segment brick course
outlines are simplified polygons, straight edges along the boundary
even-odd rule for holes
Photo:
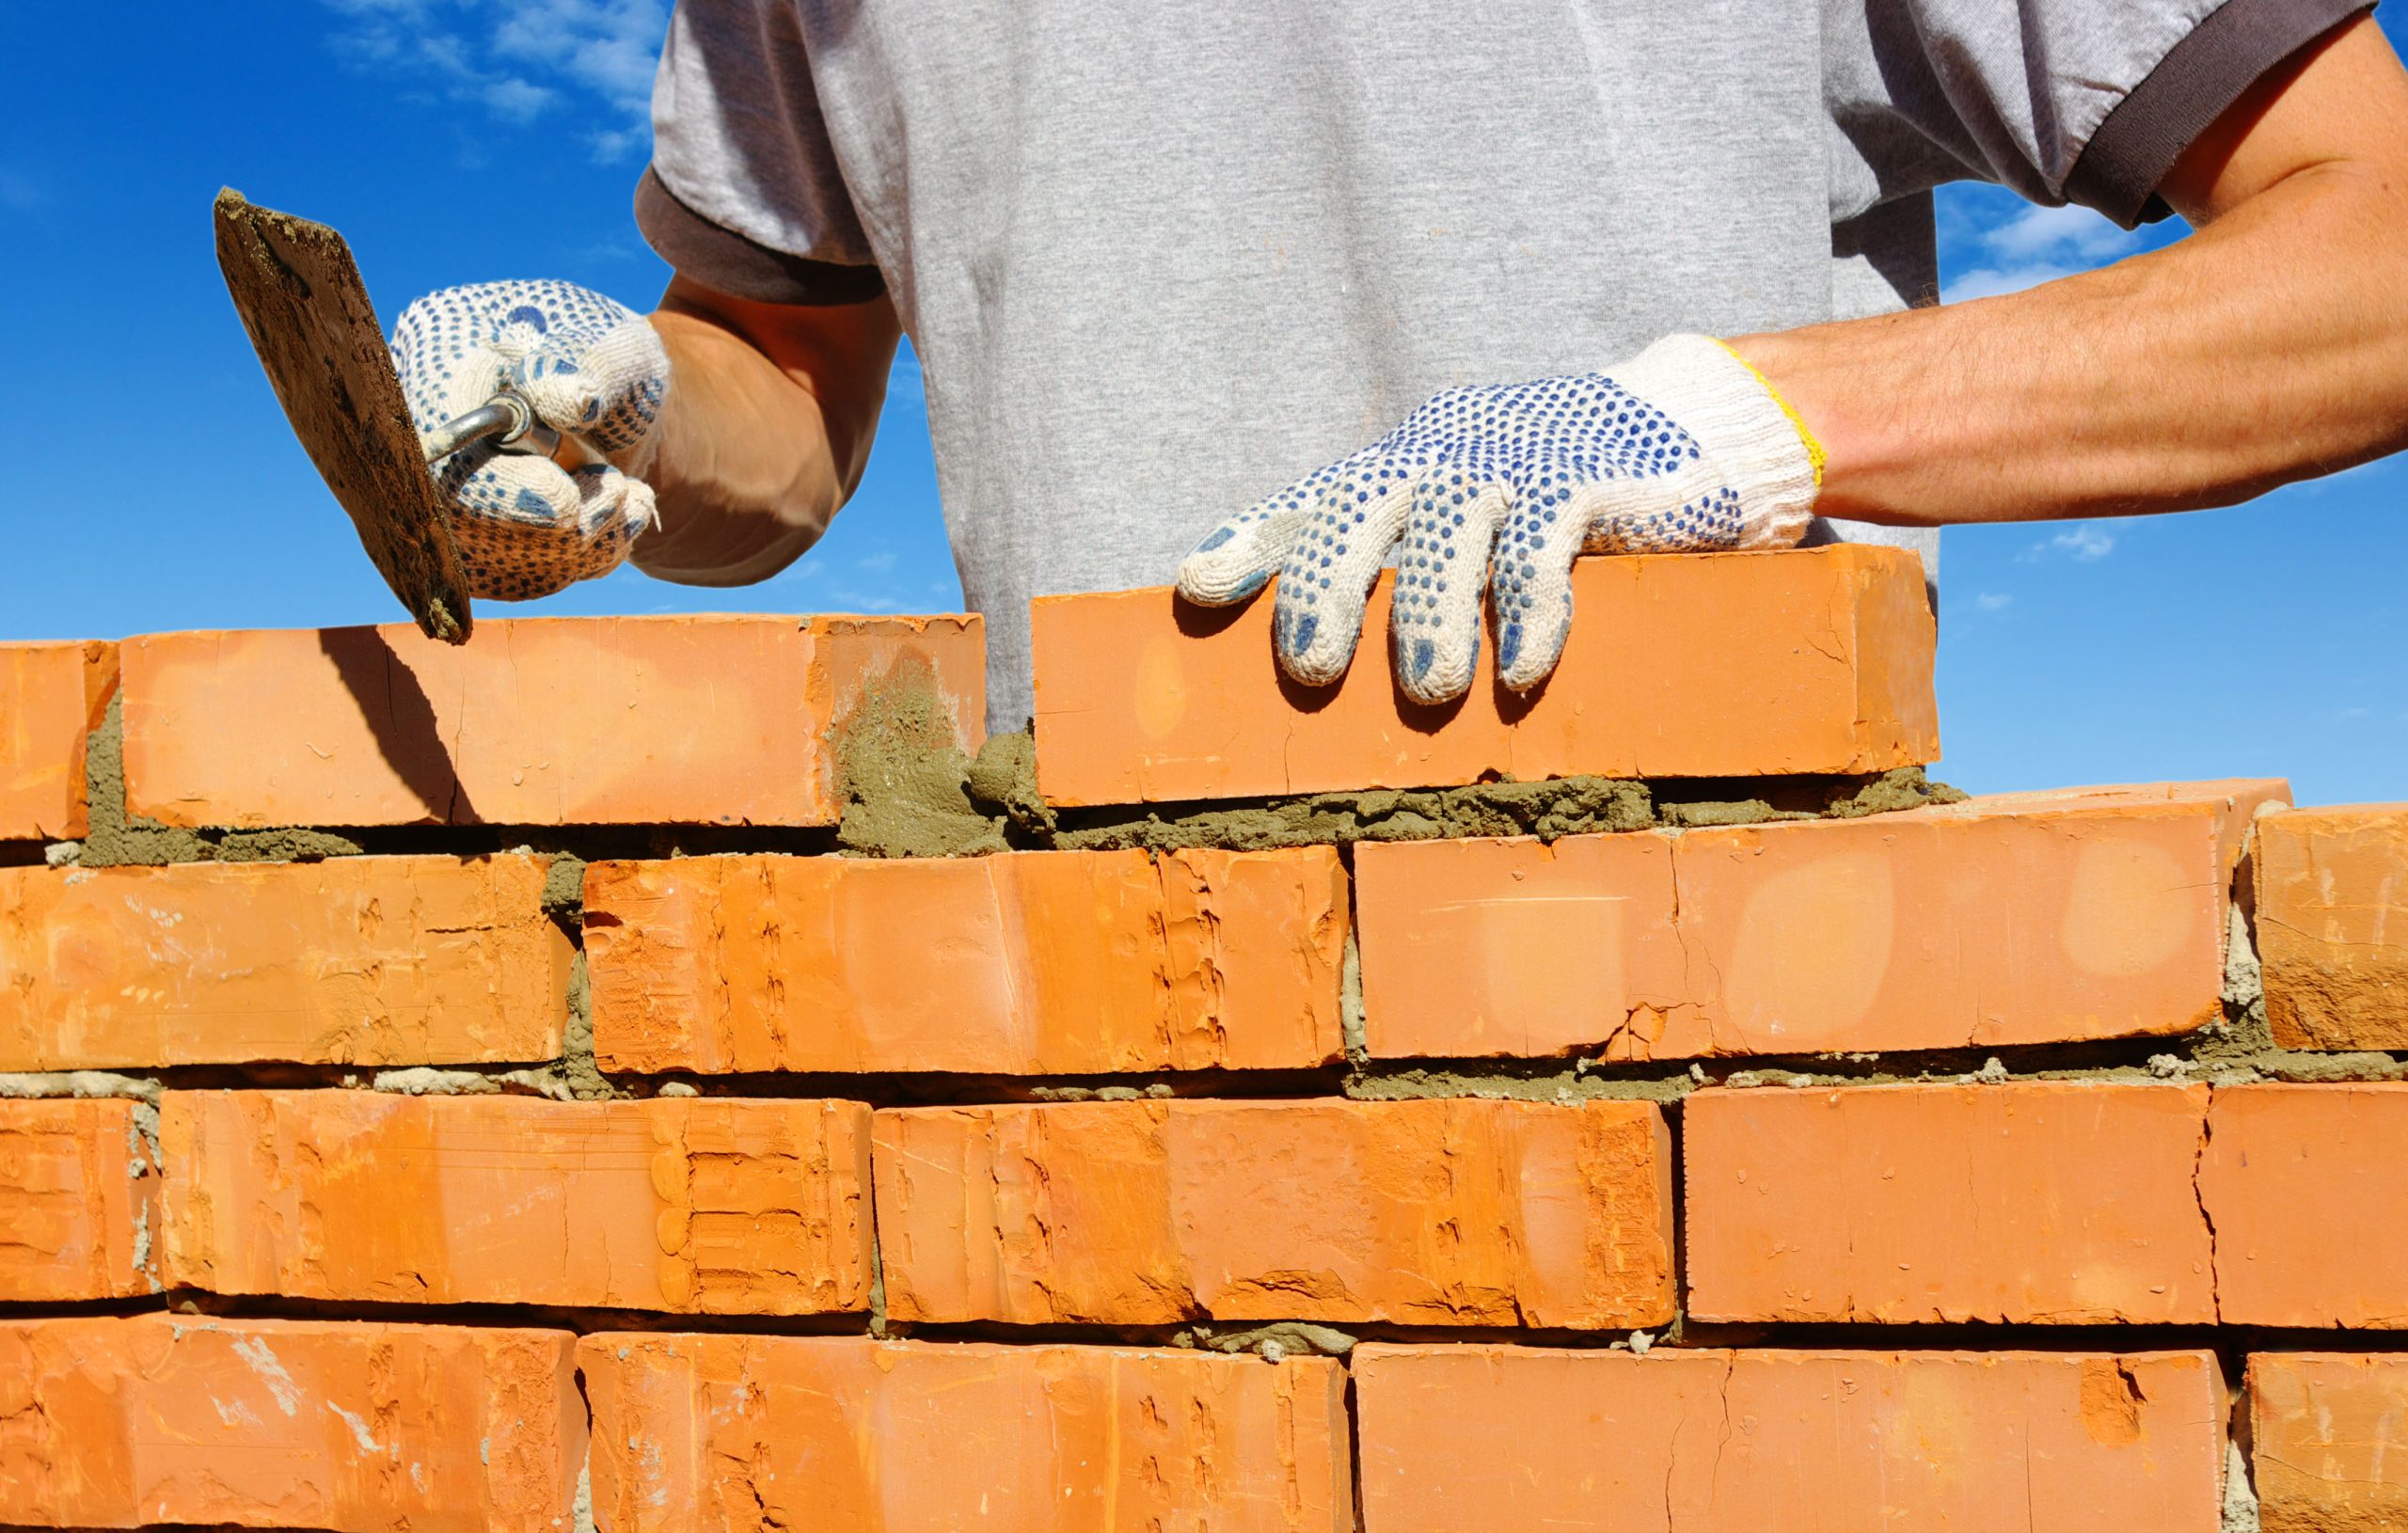
[[[1454,1099],[1381,1103],[1150,1101],[886,1111],[876,1115],[878,1213],[889,1313],[899,1320],[1163,1324],[1196,1318],[1599,1328],[1659,1324],[1671,1317],[1670,1146],[1660,1112],[1649,1102],[1556,1104]]]
[[[548,861],[540,857],[344,857],[315,863],[190,863],[156,868],[0,868],[1,1070],[136,1067],[275,1060],[374,1065],[544,1061],[562,1049],[572,946],[540,907]]]
[[[863,1338],[626,1335],[588,1336],[578,1351],[594,1414],[594,1502],[600,1525],[613,1533],[740,1533],[770,1525],[798,1533],[909,1533],[971,1527],[1011,1533],[1084,1529],[1209,1528],[1220,1533],[1353,1533],[1344,1371],[1332,1360],[1300,1357],[1270,1366],[1252,1358],[1128,1347],[882,1342]]]
[[[868,1306],[867,1108],[848,1102],[684,1098],[563,1103],[516,1097],[418,1098],[342,1091],[169,1092],[162,1109],[167,1281],[223,1293],[404,1304],[517,1303],[727,1314],[800,1315],[862,1311]]]
[[[586,875],[587,945],[593,971],[596,1053],[605,1068],[712,1072],[784,1070],[1087,1074],[1162,1069],[1312,1067],[1340,1053],[1339,970],[1347,931],[1346,877],[1330,848],[1292,851],[1033,852],[958,860],[879,861],[790,857],[724,857],[593,864]]]

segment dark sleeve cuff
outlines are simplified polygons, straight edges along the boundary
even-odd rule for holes
[[[886,290],[878,267],[815,261],[774,250],[708,220],[671,194],[654,168],[646,168],[635,195],[636,224],[651,247],[679,274],[721,292],[759,302],[803,306],[850,305],[875,299]]]
[[[2251,87],[2279,64],[2343,22],[2370,9],[2374,0],[2227,0],[2180,40],[2103,120],[2072,167],[2065,187],[2067,199],[2092,207],[2127,228],[2167,217],[2171,211],[2156,192],[2183,151]]]

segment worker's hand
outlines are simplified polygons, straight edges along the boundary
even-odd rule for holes
[[[401,314],[392,340],[393,356],[412,419],[420,433],[482,405],[503,385],[524,394],[542,419],[593,454],[635,463],[648,442],[668,387],[669,365],[658,337],[642,316],[607,297],[572,284],[551,281],[506,281],[451,288],[417,300]],[[451,528],[474,595],[524,600],[556,592],[576,580],[607,574],[624,561],[633,540],[656,523],[654,495],[645,483],[599,460],[569,469],[541,455],[506,452],[481,441],[432,466],[452,514]]]
[[[1539,684],[1557,664],[1571,620],[1570,565],[1578,551],[1680,552],[1790,546],[1804,534],[1815,495],[1820,450],[1752,367],[1716,340],[1688,334],[1663,340],[1610,372],[1549,378],[1514,386],[1456,387],[1435,396],[1373,446],[1311,474],[1220,526],[1181,563],[1178,587],[1189,599],[1214,606],[1244,600],[1278,573],[1274,639],[1281,666],[1298,681],[1322,685],[1344,673],[1357,640],[1367,594],[1390,546],[1398,551],[1391,632],[1398,682],[1417,702],[1447,702],[1467,689],[1478,652],[1482,586],[1491,590],[1501,678],[1515,689]]]

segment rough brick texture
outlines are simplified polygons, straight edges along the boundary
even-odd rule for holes
[[[2400,1258],[2408,1222],[2408,1083],[2364,1084],[2256,1084],[2216,1090],[2199,1177],[2200,1196],[2213,1226],[2221,1317],[2226,1324],[2408,1328],[2408,1262]]]
[[[2408,1358],[2398,1354],[2258,1353],[2249,1359],[2247,1377],[2252,1464],[2263,1533],[2393,1533],[2408,1526]]]
[[[270,1060],[387,1065],[547,1060],[562,1049],[571,943],[540,909],[546,858],[348,857],[304,864],[182,864],[159,868],[0,870],[0,1069],[131,1067]]]
[[[1648,1354],[1511,1348],[1361,1346],[1354,1353],[1366,1533],[1545,1528],[1553,1533],[1854,1533],[1874,1528],[1954,1533],[2215,1533],[2224,1447],[2222,1387],[2212,1355],[2197,1351],[2139,1354],[1656,1351]]]
[[[597,1053],[605,1068],[705,1071],[942,1071],[1070,1074],[1203,1067],[1313,1067],[1340,1054],[1339,971],[1347,926],[1345,876],[1332,849],[1290,851],[1034,852],[958,860],[894,861],[753,856],[593,864],[588,870],[586,912]]]
[[[1854,820],[1576,837],[1365,845],[1355,852],[1367,1043],[1373,1057],[1524,1055],[1595,1051],[1611,1059],[2000,1046],[2191,1031],[2220,1017],[2229,843],[2237,843],[2250,806],[2282,783],[2188,784],[2173,798],[2084,791],[1934,807]]]
[[[651,1311],[793,1315],[864,1310],[868,1302],[868,1109],[841,1101],[683,1098],[568,1103],[514,1097],[423,1098],[320,1090],[168,1093],[162,1108],[167,1282],[227,1293],[420,1304],[487,1302],[622,1307]]]
[[[147,1317],[0,1320],[0,1517],[44,1525],[107,1527],[189,1524],[333,1530],[337,1533],[560,1533],[569,1528],[587,1428],[572,1368],[573,1335],[566,1332],[323,1321]]]
[[[486,620],[463,647],[428,640],[413,627],[173,634],[124,644],[125,761],[130,810],[176,826],[666,823],[807,826],[835,823],[843,808],[835,737],[865,690],[910,691],[934,698],[928,713],[950,721],[950,743],[974,751],[984,735],[983,634],[977,618],[676,618]]]
[[[2021,1323],[2204,1323],[2216,1318],[2210,1227],[2194,1187],[2209,1098],[2207,1087],[2037,1082],[2034,1083],[1701,1091],[1682,1105],[1689,1316],[1700,1320],[1906,1322],[1984,1320]]]
[[[2336,1050],[2408,1050],[2408,803],[2384,806],[2305,810],[2263,817],[2258,825],[2256,924],[2268,1016],[2277,1042],[2289,1048]]]
[[[157,1162],[142,1119],[148,1111],[126,1099],[0,1100],[0,1303],[80,1301],[125,1297],[158,1291],[151,1246],[158,1225]]]
[[[0,643],[0,841],[72,839],[87,834],[86,747],[89,732],[99,726],[118,682],[118,651],[114,643],[95,642]]]
[[[877,1342],[863,1338],[595,1335],[578,1351],[594,1413],[594,1507],[604,1533],[746,1533],[768,1525],[802,1533],[911,1533],[975,1527],[1000,1533],[1195,1529],[1229,1533],[1352,1533],[1354,1525],[1343,1372],[1335,1362],[1309,1357],[1268,1365],[1252,1358],[1130,1348]]]
[[[1572,577],[1578,614],[1559,670],[1543,688],[1520,698],[1496,684],[1488,649],[1461,704],[1429,709],[1403,701],[1386,663],[1389,576],[1383,575],[1365,619],[1366,642],[1344,678],[1330,689],[1300,689],[1281,680],[1271,650],[1271,599],[1217,611],[1181,605],[1167,589],[1038,599],[1032,608],[1039,786],[1050,800],[1070,805],[1468,783],[1488,775],[1652,777],[1871,772],[1936,759],[1939,742],[1932,683],[1934,630],[1919,560],[1901,549],[1840,545],[1814,550],[1668,558],[1630,556],[1581,560]]]
[[[1450,1098],[1426,1101],[1116,1102],[885,1111],[876,1115],[878,1221],[889,1313],[898,1320],[1164,1323],[1195,1318],[1589,1327],[1656,1325],[1671,1316],[1670,1158],[1662,1115],[1653,1104],[1612,1100],[1572,1105]]]

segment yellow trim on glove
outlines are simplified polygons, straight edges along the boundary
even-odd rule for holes
[[[1761,371],[1751,362],[1719,338],[1712,338],[1718,345],[1748,371],[1789,420],[1798,434],[1809,456],[1814,484],[1818,490],[1823,481],[1827,454],[1824,448],[1798,413]]]

